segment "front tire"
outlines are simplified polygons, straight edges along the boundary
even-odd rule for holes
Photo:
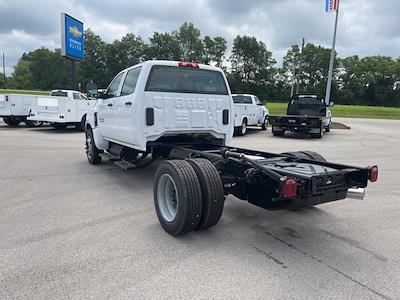
[[[212,163],[206,159],[198,158],[188,160],[189,163],[193,168],[196,173],[200,183],[202,198],[202,211],[200,220],[196,230],[203,230],[211,227],[217,224],[221,217],[223,211],[225,196],[222,181],[218,171]]]
[[[93,133],[91,128],[88,128],[85,132],[86,136],[86,140],[85,144],[86,148],[86,152],[87,158],[90,164],[95,165],[100,164],[102,159],[100,155],[99,155],[102,151],[97,148],[93,137]]]
[[[153,190],[155,207],[158,218],[161,225],[166,232],[173,236],[182,235],[196,228],[200,222],[202,209],[202,197],[200,183],[195,171],[187,161],[181,160],[170,160],[161,164],[157,170],[154,179]]]
[[[264,122],[261,126],[261,130],[267,130],[268,124],[268,116],[266,116]]]

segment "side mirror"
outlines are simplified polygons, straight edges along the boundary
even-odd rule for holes
[[[334,107],[334,102],[330,102],[328,106],[330,107]]]
[[[98,91],[97,98],[100,99],[105,99],[109,98],[108,94],[104,91],[100,91],[99,93]]]

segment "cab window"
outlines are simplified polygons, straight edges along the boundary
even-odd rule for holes
[[[79,93],[73,93],[73,99],[76,100],[81,100],[82,99]]]
[[[262,102],[257,98],[259,97],[255,97],[255,104],[258,105],[262,105]]]
[[[122,77],[124,73],[120,73],[113,79],[109,86],[107,90],[107,95],[110,97],[114,97],[118,96],[118,90]]]
[[[126,95],[132,94],[135,90],[135,89],[137,82],[141,69],[141,67],[137,67],[139,68],[132,69],[128,71],[124,82],[122,88],[121,92],[121,96]]]
[[[236,95],[232,97],[234,102],[234,103],[239,104],[252,104],[252,100],[250,96]]]

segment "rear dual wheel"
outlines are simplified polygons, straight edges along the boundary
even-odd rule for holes
[[[221,179],[218,172],[212,163],[205,159],[193,159],[189,160],[172,160],[164,162],[157,170],[154,181],[154,200],[156,212],[160,223],[166,232],[174,236],[181,235],[193,230],[202,230],[208,228],[217,224],[221,216],[224,203],[224,193]]]
[[[13,126],[18,126],[21,122],[20,120],[13,117],[4,117],[3,120],[7,125],[11,126],[15,127]]]
[[[25,123],[27,127],[34,128],[43,126],[43,122],[39,121],[33,121],[25,120]]]

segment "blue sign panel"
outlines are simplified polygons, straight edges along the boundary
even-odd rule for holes
[[[84,32],[83,23],[72,17],[66,14],[62,13],[61,16],[62,41],[62,54],[70,58],[78,60],[84,60]]]

